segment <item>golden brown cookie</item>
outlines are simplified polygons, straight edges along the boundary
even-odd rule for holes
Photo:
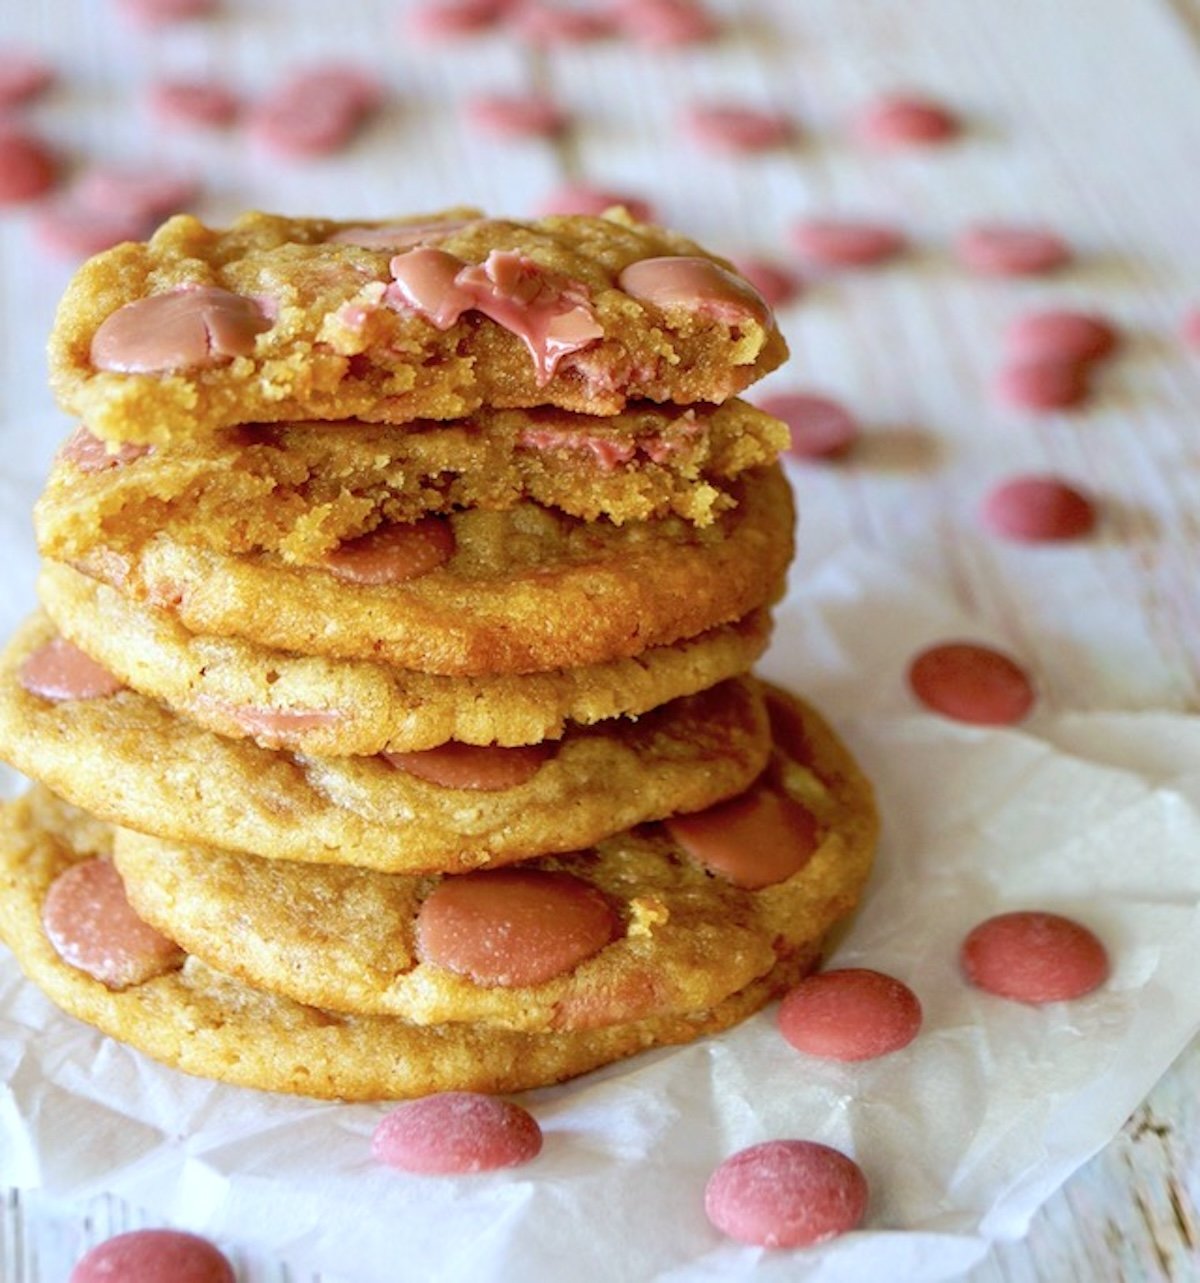
[[[752,889],[710,872],[659,824],[610,837],[590,850],[520,864],[505,872],[418,878],[337,867],[301,865],[168,842],[118,829],[115,858],[131,903],[143,919],[211,966],[254,986],[310,1005],[357,1014],[392,1014],[423,1024],[475,1022],[531,1031],[590,1028],[712,1007],[819,938],[854,906],[871,864],[876,827],[870,787],[831,731],[812,710],[792,700],[788,705],[802,730],[775,747],[775,768],[786,791],[818,825],[812,847],[806,825],[798,830],[800,868],[778,882]],[[455,940],[449,960],[439,954],[437,930],[465,893],[469,897],[467,927],[500,942],[476,959]],[[571,912],[580,901],[587,916],[579,926]],[[805,763],[792,758],[799,738]],[[598,921],[587,897],[601,904]]]
[[[585,1031],[531,1034],[468,1024],[417,1026],[396,1017],[339,1015],[257,991],[188,957],[180,968],[117,993],[64,961],[50,944],[41,922],[42,906],[55,879],[93,851],[72,849],[71,834],[81,823],[71,809],[38,789],[0,810],[0,934],[29,978],[64,1011],[184,1072],[246,1086],[323,1098],[378,1099],[411,1097],[449,1090],[511,1092],[557,1082],[655,1046],[686,1042],[727,1028],[746,1018],[813,969],[820,949],[816,942],[798,951],[766,975],[712,1008]]]
[[[685,641],[644,651],[635,658],[535,674],[448,678],[366,661],[299,656],[231,638],[194,636],[168,614],[127,600],[120,593],[65,566],[48,561],[39,577],[39,596],[61,633],[133,688],[163,702],[184,717],[219,734],[313,755],[356,755],[427,749],[451,740],[469,744],[514,746],[561,738],[570,723],[585,725],[623,715],[636,715],[748,671],[768,645],[771,618],[766,610]]]
[[[246,214],[227,230],[210,229],[189,215],[173,217],[146,243],[123,243],[81,267],[61,302],[50,344],[51,382],[62,406],[105,439],[126,442],[175,442],[246,422],[351,418],[394,423],[465,417],[484,405],[501,408],[549,405],[593,415],[612,415],[636,398],[682,405],[726,400],[786,359],[786,346],[765,303],[729,266],[673,232],[630,222],[620,210],[605,218],[550,217],[524,223],[451,213],[386,225]]]
[[[432,782],[426,766],[431,762],[445,778],[441,749],[421,760],[298,757],[208,733],[135,691],[94,684],[94,698],[46,698],[22,686],[22,674],[55,638],[54,628],[43,615],[25,623],[0,661],[0,756],[69,801],[111,822],[159,836],[293,860],[356,865],[393,872],[445,871],[508,863],[537,854],[582,848],[623,829],[682,810],[697,810],[742,790],[760,772],[769,753],[770,737],[761,691],[753,681],[740,678],[656,709],[636,721],[618,720],[573,730],[502,787],[469,787],[489,763],[458,772],[467,787]],[[492,750],[520,763],[528,749]]]
[[[585,522],[529,503],[501,512],[474,510],[384,529],[331,553],[325,568],[289,566],[270,554],[225,555],[160,534],[132,554],[100,549],[81,560],[78,568],[134,597],[171,612],[193,633],[236,637],[300,654],[375,660],[444,676],[476,676],[543,671],[626,659],[741,618],[776,598],[792,554],[794,519],[789,486],[778,465],[734,482],[737,507],[703,530],[677,517],[624,524]],[[334,564],[345,555],[366,560],[368,572]],[[412,541],[398,550],[389,541]]]
[[[34,514],[42,554],[64,561],[75,561],[99,544],[117,551],[135,550],[161,529],[177,539],[229,553],[272,552],[291,564],[315,563],[341,543],[384,525],[462,508],[506,509],[527,499],[586,520],[642,520],[674,514],[703,527],[733,505],[728,482],[750,468],[768,466],[787,442],[786,427],[743,401],[712,408],[667,410],[643,404],[605,420],[556,410],[484,411],[452,424],[424,421],[403,426],[354,423],[260,425],[226,430],[201,443],[172,449],[126,446],[115,455],[84,428],[77,429],[60,452]]]

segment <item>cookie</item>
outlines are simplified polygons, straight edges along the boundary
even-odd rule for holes
[[[176,442],[246,422],[358,419],[392,423],[463,418],[485,405],[501,409],[548,405],[592,415],[613,415],[637,398],[680,405],[723,402],[784,361],[787,349],[766,303],[731,267],[675,233],[630,221],[622,210],[609,217],[553,216],[526,222],[486,219],[468,210],[412,221],[358,224],[247,213],[227,230],[210,229],[191,216],[172,217],[147,243],[125,243],[86,263],[65,292],[50,341],[51,382],[62,406],[104,439],[122,442]]]
[[[747,403],[734,401],[710,411],[664,411],[644,405],[604,420],[553,410],[484,411],[451,425],[425,421],[402,428],[361,423],[267,425],[226,430],[199,447],[161,450],[127,445],[114,455],[84,427],[77,430],[60,452],[34,514],[43,555],[73,562],[99,544],[118,551],[135,550],[161,529],[180,540],[228,553],[271,552],[290,564],[317,563],[341,543],[369,533],[378,526],[466,508],[507,509],[527,499],[589,521],[604,517],[617,523],[674,515],[706,527],[735,503],[727,484],[742,471],[771,464],[788,439],[785,426]]]
[[[655,1046],[687,1042],[739,1023],[792,985],[815,966],[820,946],[814,942],[715,1007],[585,1031],[532,1034],[468,1024],[418,1026],[393,1016],[343,1016],[257,991],[188,957],[179,968],[117,993],[63,961],[46,938],[40,912],[53,880],[90,853],[72,850],[68,834],[76,822],[70,810],[38,789],[0,811],[0,934],[29,978],[65,1012],[185,1072],[245,1086],[317,1097],[367,1100],[412,1097],[450,1090],[513,1092],[557,1082]]]
[[[830,730],[813,711],[791,701],[803,733],[777,745],[774,767],[787,794],[815,820],[820,836],[810,852],[807,848],[795,874],[753,889],[709,872],[661,825],[643,826],[602,841],[592,849],[520,864],[508,870],[422,878],[268,860],[117,831],[115,859],[130,900],[140,917],[206,963],[253,986],[315,1006],[352,1013],[398,1015],[417,1023],[476,1022],[529,1031],[589,1028],[712,1007],[812,942],[853,907],[870,866],[876,826],[870,788]],[[473,936],[487,936],[486,954],[444,937],[464,919]],[[789,756],[803,742],[805,764]],[[751,860],[769,858],[751,849]]]
[[[133,597],[170,612],[193,633],[236,637],[300,654],[381,661],[394,666],[454,677],[537,672],[626,659],[739,619],[777,597],[792,553],[794,516],[787,482],[778,466],[749,474],[732,485],[738,506],[702,530],[678,517],[624,524],[585,522],[530,503],[502,512],[475,510],[383,528],[328,555],[322,568],[289,566],[270,554],[229,555],[180,541],[163,531],[134,554],[99,549],[80,560],[77,568]]]
[[[612,833],[681,810],[697,810],[743,790],[763,768],[771,741],[760,690],[749,679],[737,679],[650,712],[635,722],[620,720],[575,730],[545,748],[472,750],[483,759],[462,761],[438,748],[425,757],[303,758],[211,734],[132,690],[98,691],[90,698],[66,698],[59,687],[32,694],[30,674],[56,636],[47,618],[37,615],[22,627],[0,661],[0,757],[70,801],[108,821],[156,835],[283,859],[356,865],[395,872],[451,871],[586,847]]]
[[[562,737],[570,723],[587,725],[618,716],[634,716],[748,671],[769,643],[771,620],[766,610],[673,645],[652,648],[631,659],[527,675],[446,678],[364,660],[336,660],[299,656],[234,639],[192,635],[168,614],[130,601],[114,590],[64,565],[46,562],[39,577],[39,596],[61,633],[129,686],[162,702],[187,719],[227,737],[252,739],[263,746],[319,755],[356,755],[428,749],[450,740],[477,745],[518,746]]]

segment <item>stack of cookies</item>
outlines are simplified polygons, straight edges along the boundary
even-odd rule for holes
[[[125,244],[85,264],[64,297],[50,348],[55,392],[81,424],[60,452],[37,512],[43,609],[20,630],[0,664],[0,755],[40,782],[0,820],[0,931],[32,979],[67,1011],[181,1069],[244,1084],[320,1096],[382,1098],[457,1088],[511,1090],[552,1082],[653,1045],[683,1041],[742,1019],[814,966],[823,934],[853,906],[869,866],[875,828],[869,786],[812,711],[751,677],[792,552],[793,508],[776,460],[785,429],[736,395],[787,355],[768,308],[745,281],[688,240],[622,216],[507,222],[458,211],[424,221],[354,224],[248,215],[226,231],[175,217],[146,244]]]

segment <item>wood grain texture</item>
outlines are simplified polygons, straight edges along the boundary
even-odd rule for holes
[[[66,155],[194,167],[209,183],[203,213],[217,221],[246,206],[375,217],[465,202],[521,213],[567,177],[649,195],[667,220],[726,252],[784,252],[789,222],[803,213],[836,212],[896,220],[915,242],[907,261],[881,272],[811,280],[804,300],[782,315],[796,358],[765,387],[809,387],[845,398],[867,425],[863,444],[846,466],[801,471],[802,567],[844,543],[868,545],[903,563],[997,628],[1036,672],[1044,700],[1052,709],[1196,709],[1200,698],[1200,468],[1195,425],[1200,396],[1200,355],[1183,352],[1175,329],[1186,306],[1200,301],[1195,212],[1200,208],[1200,0],[907,0],[731,0],[719,5],[731,34],[714,48],[655,53],[614,43],[545,52],[489,37],[439,52],[418,48],[398,33],[396,0],[359,0],[330,18],[326,0],[229,0],[219,20],[151,35],[133,33],[95,0],[34,0],[4,7],[3,36],[49,50],[64,69],[64,87],[33,114]],[[970,1283],[1183,1283],[1200,1277],[1200,1046],[1191,1047],[1114,1140],[1043,1207],[1023,1241],[998,1245]],[[255,91],[287,64],[337,55],[368,61],[394,90],[388,110],[355,150],[312,167],[271,162],[234,136],[149,133],[139,95],[158,74],[218,72]],[[26,218],[5,215],[0,237],[0,424],[21,426],[23,445],[0,473],[0,528],[18,566],[0,585],[0,622],[7,632],[32,599],[31,544],[25,515],[64,423],[50,405],[38,351],[69,268],[38,256]],[[1087,413],[1028,421],[994,407],[988,393],[1003,324],[1019,310],[1051,301],[1099,309],[1118,319],[1127,339]],[[0,1207],[0,1278],[5,1283],[60,1283],[86,1246],[141,1222],[138,1213],[102,1196],[81,1210],[11,1191]],[[1016,471],[1061,472],[1101,497],[1102,535],[1085,547],[1032,550],[998,543],[979,530],[976,508],[990,483]],[[1048,282],[975,280],[952,266],[947,245],[964,222],[980,217],[1045,222],[1067,232],[1080,251],[1080,267]],[[911,85],[954,104],[968,121],[964,141],[938,153],[871,157],[846,141],[848,115],[875,91]],[[748,159],[706,155],[681,133],[679,119],[690,103],[727,97],[789,110],[804,127],[794,148]],[[469,132],[461,108],[469,92],[537,86],[574,112],[578,126],[559,143],[494,144]],[[316,1283],[316,1277],[228,1247],[243,1283]]]

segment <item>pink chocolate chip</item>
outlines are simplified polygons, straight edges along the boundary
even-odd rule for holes
[[[42,922],[48,939],[63,961],[116,991],[141,983],[180,966],[184,956],[176,944],[141,920],[129,904],[121,878],[110,860],[95,858],[71,866],[53,881],[43,903]]]
[[[155,221],[183,209],[196,198],[200,186],[193,178],[156,169],[93,167],[84,173],[72,191],[72,196],[81,206],[98,214],[116,216],[129,215]]]
[[[408,753],[386,752],[382,755],[395,767],[417,778],[442,787],[488,792],[509,790],[530,781],[554,752],[554,746],[545,743],[518,747],[477,746],[451,741],[432,749]]]
[[[564,8],[555,0],[528,0],[516,10],[514,21],[517,32],[525,39],[538,44],[574,44],[605,38],[615,32],[615,20],[612,14],[598,8]]]
[[[994,394],[999,401],[1015,409],[1038,413],[1077,407],[1088,398],[1090,387],[1087,364],[1073,361],[1023,360],[1004,365],[995,377]]]
[[[483,264],[469,265],[436,248],[419,248],[393,257],[390,266],[395,281],[387,296],[392,305],[409,308],[421,314],[439,329],[448,330],[465,311],[477,310],[521,339],[532,356],[539,387],[550,381],[562,357],[591,345],[605,333],[595,318],[586,287],[539,266],[534,260],[515,252],[493,250]]]
[[[407,17],[408,27],[416,35],[429,38],[436,38],[476,33],[496,26],[512,9],[514,0],[429,0],[413,8]]]
[[[933,646],[917,656],[910,666],[908,677],[914,695],[930,709],[952,719],[974,724],[1002,726],[1015,724],[1027,716],[1034,703],[1034,691],[1028,675],[1007,656],[990,648],[969,642],[953,642]]]
[[[123,689],[123,683],[107,670],[63,637],[57,636],[30,654],[20,667],[19,682],[29,693],[52,702],[105,698]]]
[[[967,979],[977,987],[998,996],[1032,1005],[1078,998],[1100,987],[1109,977],[1109,963],[1105,947],[1089,929],[1065,917],[1046,912],[1024,911],[995,916],[972,929],[961,948],[960,962]]]
[[[812,218],[802,220],[792,226],[790,233],[792,243],[802,256],[815,265],[834,268],[876,265],[894,258],[905,249],[906,242],[903,233],[891,226],[870,222],[845,219]]]
[[[32,133],[0,123],[0,206],[27,202],[40,198],[56,185],[58,174],[58,166],[53,153],[48,146]]]
[[[5,110],[24,105],[42,95],[55,81],[55,70],[49,63],[36,54],[18,48],[6,47],[0,50],[0,109]]]
[[[773,322],[769,307],[749,283],[705,257],[665,256],[636,261],[623,269],[618,278],[618,286],[631,297],[664,309],[678,307],[711,315],[729,325],[735,326],[748,318],[767,328]]]
[[[1056,233],[1045,228],[981,222],[965,229],[956,240],[954,251],[960,263],[975,273],[993,276],[1023,276],[1049,273],[1067,264],[1072,257],[1069,245]]]
[[[1190,308],[1183,316],[1179,325],[1179,334],[1185,345],[1196,351],[1200,351],[1200,308]]]
[[[784,998],[778,1016],[781,1033],[792,1046],[809,1055],[846,1062],[861,1061],[887,1055],[910,1044],[918,1034],[922,1021],[922,1008],[914,993],[904,983],[877,971],[855,968],[824,972],[805,979]]]
[[[378,1161],[411,1173],[438,1175],[470,1174],[522,1165],[537,1157],[542,1148],[543,1136],[535,1117],[520,1106],[496,1097],[472,1092],[448,1092],[411,1101],[394,1108],[376,1127],[372,1140],[372,1153]]]
[[[808,810],[785,793],[759,783],[737,797],[694,814],[677,815],[664,822],[670,835],[694,861],[740,887],[754,891],[787,880],[805,866],[821,841],[816,819]]]
[[[53,255],[66,258],[83,258],[99,253],[121,243],[145,239],[153,230],[153,222],[140,213],[127,211],[104,213],[88,208],[71,197],[39,211],[35,224],[35,232],[42,247]]]
[[[508,138],[552,137],[561,133],[566,129],[568,122],[567,114],[551,100],[542,95],[532,94],[484,94],[473,97],[468,101],[466,109],[470,121],[480,129],[494,136]]]
[[[891,95],[879,99],[865,107],[853,121],[853,132],[858,139],[871,147],[883,150],[913,146],[925,146],[947,142],[959,132],[959,122],[953,113],[943,106],[929,99],[910,95]]]
[[[91,362],[97,369],[127,373],[146,373],[210,367],[254,352],[255,336],[272,327],[260,301],[216,287],[184,287],[126,304],[107,317],[94,334],[91,345]]]
[[[216,10],[218,0],[118,0],[118,7],[126,16],[146,26],[155,26],[207,16]]]
[[[502,869],[461,875],[444,879],[422,904],[416,923],[418,951],[423,960],[470,978],[474,983],[487,986],[524,987],[542,984],[568,972],[609,944],[618,929],[618,918],[604,895],[592,884],[565,872]]]
[[[655,215],[653,208],[646,200],[627,193],[581,184],[572,184],[555,189],[539,202],[538,211],[544,215],[581,215],[599,217],[609,209],[617,206],[624,207],[636,222],[653,222]]]
[[[713,150],[741,153],[762,151],[783,146],[793,140],[796,132],[794,122],[784,114],[764,109],[727,103],[694,104],[684,115],[683,122],[685,129],[696,141]]]
[[[795,301],[803,291],[803,283],[795,272],[770,259],[753,256],[744,256],[733,260],[739,274],[746,279],[773,310]]]
[[[815,459],[839,458],[848,453],[859,436],[859,424],[845,407],[832,399],[812,394],[791,393],[762,398],[758,403],[761,409],[786,423],[792,436],[787,452],[798,458]]]
[[[249,736],[270,747],[292,747],[297,737],[303,733],[336,725],[344,720],[344,714],[335,710],[307,709],[280,709],[237,705],[215,700],[202,700],[226,715]]]
[[[1109,357],[1118,345],[1117,329],[1102,316],[1059,308],[1026,313],[1010,325],[1004,336],[1005,352],[1015,362],[1054,362],[1071,363],[1096,361]]]
[[[1024,542],[1064,541],[1082,537],[1092,532],[1096,522],[1095,508],[1087,496],[1069,484],[1050,476],[1025,476],[1014,478],[997,486],[986,495],[982,510],[982,519],[989,528],[1003,537]]]
[[[621,30],[628,36],[638,42],[652,47],[673,47],[710,41],[720,33],[717,23],[698,0],[616,0],[615,16]]]
[[[865,1177],[856,1163],[838,1151],[818,1143],[798,1140],[777,1140],[749,1147],[725,1160],[711,1175],[705,1190],[705,1210],[710,1221],[719,1231],[741,1242],[770,1248],[814,1246],[857,1227],[865,1215],[868,1192]]]
[[[235,1276],[229,1261],[207,1240],[191,1234],[170,1230],[136,1230],[113,1238],[92,1249],[75,1265],[67,1283],[235,1283]]]
[[[221,81],[210,79],[177,79],[159,81],[149,87],[148,102],[151,110],[160,121],[181,126],[208,128],[228,126],[234,122],[241,108],[240,98],[230,87]]]
[[[150,453],[151,446],[129,443],[121,443],[115,451],[110,451],[106,443],[92,434],[87,428],[81,425],[72,434],[60,451],[60,459],[72,464],[82,472],[88,474],[109,470],[130,463]]]
[[[453,529],[444,517],[428,516],[412,523],[383,526],[368,534],[344,543],[325,557],[325,565],[338,579],[362,585],[383,585],[403,582],[426,574],[449,561],[456,547]]]
[[[292,157],[313,157],[325,155],[346,147],[380,103],[383,94],[379,82],[368,72],[353,66],[338,64],[320,64],[297,70],[274,88],[251,112],[251,128],[266,146],[282,155]]]

